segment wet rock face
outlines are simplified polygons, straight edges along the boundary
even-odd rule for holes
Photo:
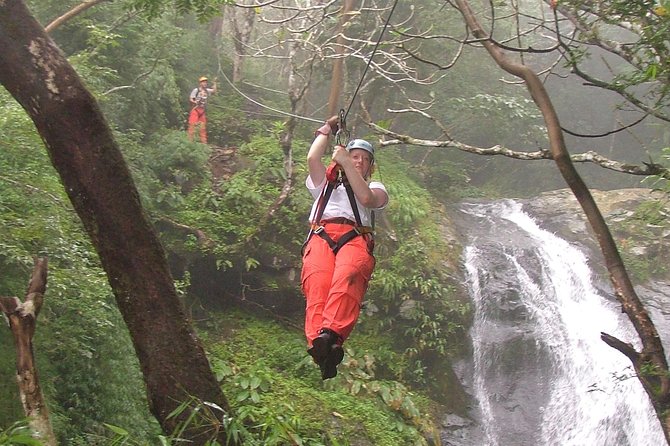
[[[629,365],[604,349],[599,339],[599,330],[624,329],[621,312],[607,283],[608,274],[590,274],[597,268],[603,269],[601,253],[580,205],[569,190],[560,190],[525,200],[476,201],[462,204],[454,215],[456,230],[467,242],[463,251],[463,265],[468,277],[464,283],[475,307],[470,336],[472,343],[472,354],[453,364],[455,371],[466,392],[472,396],[471,412],[459,417],[449,414],[441,419],[442,445],[469,446],[488,444],[524,446],[572,444],[569,438],[584,440],[579,444],[659,444],[657,432],[646,431],[638,426],[656,425],[643,417],[617,416],[626,413],[643,413],[642,398],[633,397],[630,389],[610,390],[613,374]],[[632,189],[593,193],[600,210],[610,227],[617,244],[633,256],[644,256],[665,243],[664,229],[653,224],[655,217],[662,224],[665,210],[651,218],[640,211],[652,197],[647,189]],[[668,331],[670,285],[662,280],[651,279],[647,285],[639,287],[641,297],[659,323],[662,338]],[[655,235],[639,237],[645,231],[662,231]],[[604,407],[619,407],[610,414],[604,413]],[[624,339],[635,339],[628,331],[622,331]],[[583,391],[590,388],[605,389],[601,392]],[[593,438],[607,438],[599,442]]]
[[[523,204],[526,211],[540,221],[545,228],[560,233],[565,234],[568,239],[583,237],[591,237],[590,228],[580,204],[569,189],[563,189],[544,193],[536,197],[526,200],[520,200]],[[594,198],[601,212],[608,223],[622,215],[631,215],[637,206],[644,201],[652,198],[651,191],[647,189],[625,189],[612,191],[591,191]]]
[[[647,263],[652,259],[657,259],[659,264],[668,264],[666,257],[670,246],[670,220],[665,219],[669,224],[657,224],[653,220],[640,217],[638,210],[642,206],[665,199],[661,193],[641,188],[632,188],[608,191],[591,190],[591,193],[608,225],[618,247],[626,263],[633,264],[639,262]],[[546,229],[553,232],[559,236],[588,250],[592,259],[597,263],[601,258],[600,249],[584,213],[577,200],[568,188],[541,194],[533,198],[519,201],[523,203],[524,210],[534,217]],[[670,279],[670,272],[657,268],[648,273],[656,278]],[[666,203],[660,210],[661,216],[670,214],[670,208]]]

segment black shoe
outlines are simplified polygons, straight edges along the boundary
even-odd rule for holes
[[[317,356],[317,354],[315,348],[312,346],[307,349],[307,353],[312,357],[314,362],[317,364],[319,364],[319,359]]]
[[[328,340],[323,341],[323,338],[316,338],[313,342],[312,347],[308,348],[307,352],[313,359],[314,363],[321,365],[329,355],[328,348]],[[336,343],[331,346],[331,349],[337,349],[342,350],[338,353],[336,353],[336,358],[338,358],[335,364],[339,364],[342,360],[344,353],[341,345]]]
[[[336,343],[332,345],[329,354],[323,364],[323,368],[321,366],[322,380],[333,378],[337,375],[337,366],[343,361],[344,353],[342,345]]]
[[[344,354],[343,348],[341,344],[341,337],[331,330],[326,329],[322,329],[320,334],[313,342],[314,359],[318,363],[321,371],[322,380],[330,379],[337,375],[337,366],[342,362]],[[322,359],[317,360],[316,358]]]
[[[329,353],[330,348],[336,342],[336,337],[332,331],[328,330],[321,330],[320,334],[312,342],[312,347],[308,349],[308,353],[312,356],[315,362],[320,365],[325,361]]]

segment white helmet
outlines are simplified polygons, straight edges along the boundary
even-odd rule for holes
[[[361,139],[352,139],[347,145],[345,150],[350,151],[353,149],[361,149],[367,151],[371,156],[371,161],[374,162],[374,147],[370,143],[365,140]]]

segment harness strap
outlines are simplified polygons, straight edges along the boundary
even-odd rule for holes
[[[342,172],[339,172],[341,178],[337,179],[339,169],[337,165],[330,165],[327,171],[327,186],[323,189],[318,201],[314,219],[309,232],[301,250],[304,255],[304,250],[312,235],[316,234],[326,241],[335,255],[344,245],[357,236],[367,234],[373,234],[374,230],[374,212],[372,212],[372,220],[373,226],[363,226],[353,189]],[[328,201],[334,189],[340,181],[344,185],[356,222],[352,230],[344,234],[335,242],[326,232],[321,219]]]
[[[361,235],[366,234],[372,234],[374,231],[372,227],[368,226],[353,226],[356,231]],[[319,229],[320,230],[324,230],[325,226],[322,224],[313,224],[312,223],[311,228],[314,233],[317,233]],[[327,221],[325,222],[321,222],[324,223],[328,223]]]
[[[337,242],[333,241],[331,237],[326,233],[323,226],[321,226],[317,233],[316,230],[314,233],[318,235],[327,242],[332,251],[336,255],[341,248],[348,242],[358,236],[362,234],[355,228],[348,232],[344,234],[339,238]]]
[[[351,186],[345,176],[344,181],[344,185],[356,220],[356,223],[358,227],[362,226],[362,223],[360,215],[353,190]]]
[[[327,185],[322,191],[318,201],[314,219],[313,218],[313,222],[318,222],[320,221],[324,211],[327,203],[335,187],[336,181],[328,181]],[[301,254],[304,254],[305,247],[315,232],[318,228],[313,224],[312,224],[309,232],[302,246],[301,250]]]

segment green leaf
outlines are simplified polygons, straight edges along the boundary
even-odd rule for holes
[[[112,424],[103,423],[105,427],[106,427],[110,430],[119,435],[125,436],[129,436],[129,432],[117,426],[111,425]]]
[[[250,394],[248,390],[245,390],[237,394],[236,399],[239,403],[240,402],[247,400],[250,396]]]
[[[260,401],[260,396],[258,392],[256,391],[251,391],[250,394],[251,400],[255,403],[261,402]]]
[[[17,444],[35,446],[43,446],[42,442],[34,438],[29,435],[21,434],[15,434],[10,437],[8,444],[12,445]]]

